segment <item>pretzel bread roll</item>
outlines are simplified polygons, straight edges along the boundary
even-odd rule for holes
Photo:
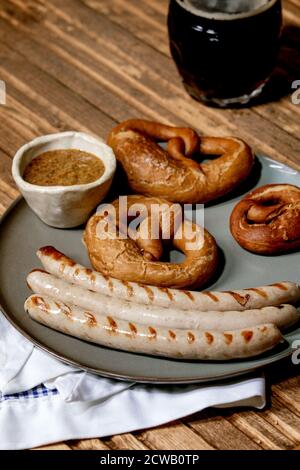
[[[54,300],[49,296],[33,295],[26,300],[24,307],[31,318],[49,327],[75,337],[107,347],[138,353],[142,353],[179,359],[204,360],[228,360],[256,356],[273,348],[282,340],[282,335],[276,326],[271,324],[260,325],[240,330],[231,330],[224,332],[192,330],[186,329],[174,329],[154,327],[150,324],[144,325],[117,319],[113,316],[101,315],[77,307],[69,304]]]
[[[113,149],[117,159],[126,173],[130,188],[135,192],[143,195],[161,197],[173,202],[186,203],[204,203],[218,198],[230,192],[248,177],[253,165],[254,159],[251,149],[245,142],[236,138],[200,137],[191,129],[168,126],[158,123],[136,119],[132,119],[121,123],[110,132],[108,139],[108,143]],[[189,158],[200,152],[203,155],[220,157],[201,164]],[[168,149],[164,150],[156,143],[168,141]]]
[[[125,214],[120,214],[119,199],[115,201],[101,214],[95,214],[88,222],[84,234],[84,241],[86,245],[92,266],[105,275],[126,281],[131,281],[163,287],[169,287],[182,288],[186,287],[195,288],[205,284],[215,272],[217,265],[217,246],[214,238],[206,230],[186,219],[182,220],[181,209],[162,199],[134,195],[127,197],[127,203],[128,213],[133,207],[146,210],[146,216],[141,221],[139,228],[139,238],[134,240],[129,229],[123,226],[118,226],[119,233],[113,233],[114,228]],[[162,239],[169,244],[171,240],[174,247],[185,254],[185,260],[180,263],[165,262],[160,260],[163,250]],[[159,238],[152,238],[152,220],[155,210],[159,217],[158,226]],[[107,222],[110,216],[115,219],[112,225]],[[169,219],[170,224],[166,224]]]
[[[243,248],[254,253],[265,255],[270,255],[284,252],[300,248],[300,188],[296,186],[285,184],[271,184],[258,188],[250,193],[236,205],[231,215],[230,222],[230,227],[232,235]]]

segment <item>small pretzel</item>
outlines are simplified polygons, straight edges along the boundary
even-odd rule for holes
[[[268,255],[292,250],[300,248],[300,188],[292,185],[284,184],[270,184],[257,189],[250,193],[236,205],[231,215],[230,222],[230,227],[232,235],[241,246],[247,250],[255,253]]]
[[[167,126],[162,124],[148,121],[131,119],[120,124],[112,130],[108,138],[108,143],[113,149],[117,159],[123,168],[127,176],[129,185],[134,192],[150,196],[161,197],[173,202],[186,203],[204,203],[218,198],[230,192],[247,178],[253,165],[254,157],[248,145],[242,141],[235,138],[199,137],[193,129]],[[220,156],[219,158],[200,164],[187,157],[193,157],[199,150],[202,155]],[[167,151],[159,146],[157,142],[168,142]]]
[[[101,214],[97,213],[88,221],[84,235],[84,239],[93,268],[102,273],[126,281],[131,281],[163,287],[185,288],[183,287],[195,288],[205,284],[215,272],[217,265],[217,246],[213,237],[205,230],[188,220],[182,218],[182,212],[180,207],[158,198],[147,198],[143,196],[134,195],[127,197],[127,205],[128,211],[136,207],[139,213],[140,222],[134,238],[132,229],[117,221],[122,220],[124,215],[121,210],[119,200],[114,201],[111,205],[106,205]],[[161,261],[166,245],[171,243],[177,249],[185,254],[184,262],[178,263]],[[159,208],[158,229],[158,238],[151,238],[153,228],[151,224],[154,207]],[[118,231],[117,235],[112,231],[114,225],[118,224]],[[140,207],[146,208],[146,213],[142,214]],[[110,225],[108,221],[113,219],[114,224]],[[132,218],[128,217],[127,223],[131,222]],[[127,234],[127,239],[123,236]]]

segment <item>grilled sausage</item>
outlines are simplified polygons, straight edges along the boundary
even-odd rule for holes
[[[290,305],[282,305],[278,307],[266,307],[259,310],[232,311],[220,312],[216,311],[202,312],[193,310],[187,311],[151,305],[143,305],[116,298],[109,297],[66,282],[48,273],[38,270],[34,270],[27,276],[27,284],[36,294],[47,295],[56,300],[72,304],[99,314],[111,315],[123,320],[156,326],[184,329],[210,329],[218,331],[223,331],[227,329],[236,329],[252,327],[262,323],[272,323],[282,330],[298,322],[299,316],[296,308]]]
[[[37,255],[47,271],[65,280],[99,293],[142,304],[176,308],[186,310],[213,311],[219,311],[255,309],[267,306],[275,306],[285,303],[297,303],[300,299],[300,289],[297,284],[290,282],[279,282],[268,286],[223,292],[214,292],[206,291],[200,292],[162,288],[135,283],[121,281],[101,274],[77,263],[51,246],[45,246],[38,250]]]
[[[112,348],[138,353],[142,353],[179,359],[206,360],[226,360],[256,356],[271,349],[281,341],[282,337],[280,332],[276,326],[271,324],[259,325],[252,328],[224,332],[161,328],[119,320],[109,315],[99,315],[62,302],[56,301],[46,296],[33,295],[26,300],[24,307],[31,318],[49,327],[78,338]]]

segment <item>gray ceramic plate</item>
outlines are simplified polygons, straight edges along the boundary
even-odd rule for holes
[[[59,249],[82,263],[89,264],[81,239],[82,233],[80,229],[65,230],[53,229],[43,224],[32,212],[23,200],[19,200],[7,212],[2,220],[0,228],[0,303],[7,318],[20,332],[36,345],[65,362],[104,376],[126,380],[157,383],[187,383],[211,381],[243,374],[279,360],[291,354],[293,341],[300,338],[300,327],[286,334],[286,342],[267,354],[256,359],[225,362],[189,362],[170,360],[128,353],[97,346],[52,330],[33,321],[24,313],[23,306],[25,298],[30,294],[25,281],[26,274],[39,264],[34,252],[42,245],[53,245]],[[224,201],[206,208],[205,215],[205,226],[215,236],[224,255],[224,264],[221,268],[218,277],[210,287],[217,289],[230,289],[256,286],[281,280],[299,281],[300,252],[276,257],[264,257],[251,254],[241,249],[231,237],[228,227],[229,216],[234,205],[241,196],[255,186],[271,183],[290,183],[300,186],[300,174],[293,170],[267,158],[259,158],[254,176],[247,186],[245,185],[240,193]],[[176,258],[179,254],[173,253],[172,258]]]

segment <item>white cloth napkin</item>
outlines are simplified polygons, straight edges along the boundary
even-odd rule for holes
[[[209,385],[167,386],[142,385],[103,378],[73,368],[53,358],[32,345],[29,341],[18,333],[0,313],[0,449],[24,449],[70,439],[101,437],[152,427],[189,415],[209,407],[251,406],[261,410],[266,404],[265,389],[265,380],[262,374],[252,375],[232,381]]]

